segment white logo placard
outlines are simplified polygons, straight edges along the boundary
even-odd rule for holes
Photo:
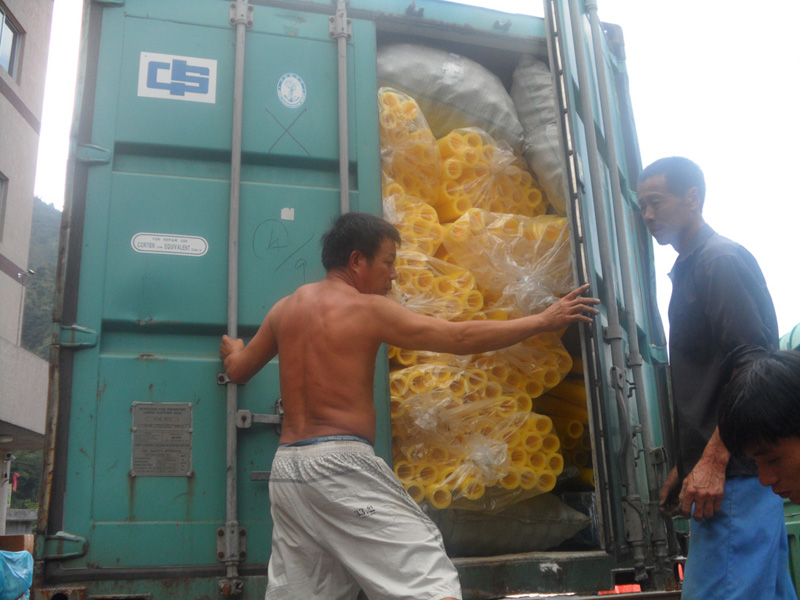
[[[172,234],[138,233],[131,238],[131,246],[138,253],[167,254],[198,257],[203,256],[208,250],[208,243],[204,238],[197,236],[176,235]]]
[[[188,101],[206,103],[215,103],[217,68],[217,60],[145,52],[141,52],[138,85],[138,96],[145,97]]]
[[[277,94],[282,104],[289,108],[294,109],[299,108],[305,102],[306,96],[306,87],[302,78],[298,75],[294,73],[286,73],[279,79],[277,87]]]

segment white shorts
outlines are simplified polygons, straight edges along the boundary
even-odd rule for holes
[[[279,448],[273,462],[269,486],[272,519],[274,523],[266,600],[354,600],[361,588],[370,600],[439,600],[447,597],[462,598],[457,571],[445,552],[439,530],[410,497],[384,461],[375,455],[371,445],[355,441],[332,441],[306,446]]]

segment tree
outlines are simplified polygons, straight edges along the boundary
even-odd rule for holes
[[[55,278],[57,265],[60,230],[61,214],[54,206],[46,204],[37,196],[34,203],[28,266],[35,273],[27,280],[22,333],[22,347],[46,360],[49,358],[55,289]]]

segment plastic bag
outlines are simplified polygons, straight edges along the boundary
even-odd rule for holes
[[[564,195],[566,190],[562,166],[564,159],[561,144],[553,83],[549,68],[545,63],[526,55],[522,57],[512,76],[511,96],[524,130],[524,144],[522,153],[531,169],[536,175],[547,196],[548,201],[560,215],[566,214]]]
[[[441,174],[441,159],[436,141],[421,110],[415,101],[407,95],[389,88],[381,88],[378,93],[381,158],[381,166],[384,179],[384,187],[393,182],[398,183],[407,195],[416,197],[432,204],[437,199]]]
[[[571,538],[588,527],[593,522],[590,517],[564,503],[552,494],[546,493],[519,502],[499,511],[491,512],[468,510],[447,510],[431,512],[431,517],[442,532],[444,543],[449,555],[454,557],[475,556],[491,556],[548,550]]]
[[[0,551],[0,561],[2,561],[2,578],[0,581],[0,600],[15,600],[27,592],[31,585],[33,572],[33,557],[29,552],[25,551],[16,552]]]
[[[483,295],[476,289],[475,278],[468,270],[425,254],[411,250],[400,249],[395,264],[398,277],[394,284],[391,296],[410,309],[420,313],[450,320],[462,320],[471,318],[483,308]]]
[[[487,134],[478,128],[454,130],[437,141],[442,159],[441,187],[435,207],[442,223],[453,222],[473,207],[499,213],[508,213],[534,216],[546,213],[546,203],[532,176],[527,170],[525,163],[505,143],[497,143]]]
[[[415,44],[403,43],[383,46],[378,49],[377,58],[378,83],[407,93],[416,100],[423,111],[434,135],[439,139],[454,129],[469,127],[478,127],[489,133],[493,138],[504,141],[517,151],[521,151],[523,140],[523,131],[510,96],[499,78],[477,62],[462,56],[439,49]]]
[[[456,264],[472,272],[480,289],[484,290],[489,303],[519,315],[539,312],[572,288],[572,260],[566,219],[550,215],[535,217],[495,213],[473,208],[452,224],[445,225],[442,243]]]
[[[420,503],[423,499],[436,509],[446,508],[459,499],[475,502],[486,508],[495,508],[508,503],[514,490],[530,495],[551,491],[564,467],[558,437],[552,433],[552,423],[549,418],[531,412],[531,400],[525,394],[500,383],[484,370],[437,364],[424,364],[393,371],[390,375],[392,429],[395,473],[413,498]],[[491,486],[503,489],[501,494],[484,497]]]

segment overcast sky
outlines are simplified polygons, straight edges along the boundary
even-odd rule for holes
[[[794,83],[800,58],[800,42],[795,30],[800,20],[800,3],[793,0],[771,0],[767,11],[754,1],[674,0],[665,3],[648,0],[597,0],[600,18],[623,27],[632,100],[642,159],[645,165],[663,156],[684,155],[696,161],[705,171],[708,192],[704,212],[707,221],[720,233],[743,244],[757,257],[775,301],[781,335],[800,322],[800,195],[795,177],[800,171],[800,124]],[[61,209],[78,40],[80,0],[55,0],[53,29],[35,194]],[[670,247],[656,247],[657,289],[662,316],[665,316],[671,287],[667,274],[676,256]],[[486,5],[502,10],[542,15],[542,4],[537,0],[470,0],[469,4]]]

